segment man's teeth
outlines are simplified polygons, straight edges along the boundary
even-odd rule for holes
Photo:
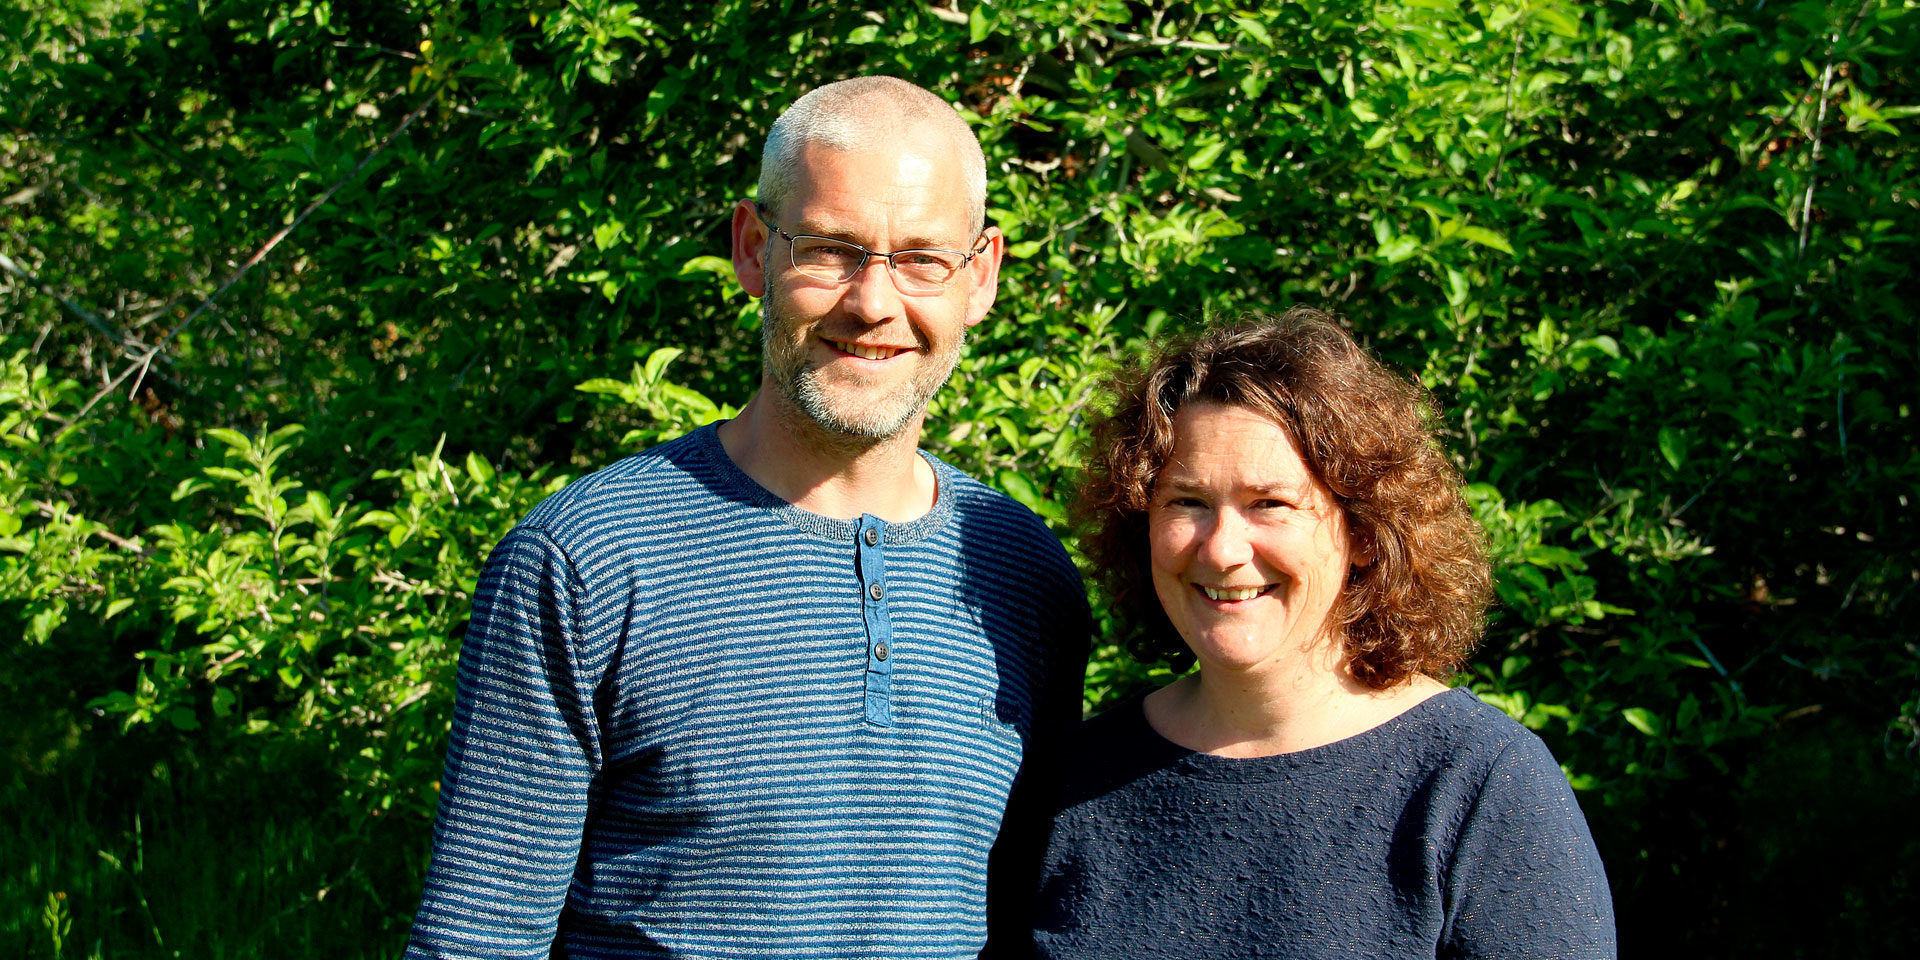
[[[1264,592],[1264,587],[1227,588],[1223,589],[1202,586],[1202,589],[1209,598],[1218,601],[1236,601],[1252,599]]]
[[[839,342],[835,344],[841,349],[856,356],[871,360],[885,359],[895,355],[898,351],[889,348],[873,347],[854,343]]]

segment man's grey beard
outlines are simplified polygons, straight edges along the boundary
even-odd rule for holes
[[[925,408],[932,396],[951,378],[964,344],[966,329],[963,325],[957,333],[950,354],[928,358],[940,374],[929,382],[921,378],[909,379],[889,394],[856,410],[837,410],[818,380],[817,371],[807,367],[803,349],[790,356],[777,354],[772,339],[771,296],[762,300],[762,329],[764,368],[790,405],[827,432],[852,440],[883,441],[898,437]]]

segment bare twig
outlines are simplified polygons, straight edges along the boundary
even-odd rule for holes
[[[127,351],[128,356],[132,355],[128,339],[100,316],[57,292],[48,284],[31,271],[20,265],[5,254],[0,252],[0,268],[57,300],[61,305],[94,328],[104,336]]]
[[[1109,38],[1150,47],[1167,47],[1208,52],[1223,52],[1241,49],[1237,44],[1197,41],[1175,38],[1151,37],[1110,28],[1102,31]]]
[[[1496,165],[1491,175],[1489,186],[1494,199],[1498,199],[1505,157],[1508,151],[1513,131],[1513,110],[1517,80],[1518,60],[1522,50],[1524,35],[1516,28],[1513,32],[1514,47],[1510,59],[1509,75],[1506,86],[1505,106],[1503,112],[1503,130],[1499,153],[1496,158]]]
[[[1817,170],[1823,142],[1824,127],[1833,71],[1831,53],[1822,71],[1822,79],[1808,171],[1808,181],[1803,197],[1796,256],[1796,260],[1803,256],[1808,242],[1811,220],[1811,205],[1818,179]],[[1839,37],[1836,33],[1832,39],[1837,47]]]
[[[1037,58],[1037,52],[1028,55],[1023,61],[1012,82],[1008,88],[1008,97],[1013,98],[1019,98],[1026,79]]]
[[[356,179],[372,160],[380,154],[436,99],[439,91],[435,88],[349,172],[338,180],[297,215],[293,221],[273,235],[224,282],[185,318],[93,396],[60,433],[73,430],[99,401],[112,392],[135,371],[144,371],[156,355],[165,348],[190,324],[211,307],[215,300],[247,274],[279,243],[348,183]]]
[[[371,50],[397,57],[412,60],[419,60],[418,55],[412,52],[378,45],[361,41],[335,40],[331,45],[337,48],[350,48]]]
[[[146,551],[138,542],[124,538],[103,528],[91,532],[112,544],[133,553],[144,555]],[[34,500],[33,505],[41,515],[51,519],[57,515],[57,508],[53,503],[43,500]]]
[[[965,25],[970,21],[967,13],[954,7],[935,6],[930,4],[926,8],[926,12],[938,19],[951,23]]]
[[[1836,54],[1844,37],[1850,37],[1873,6],[1875,0],[1864,0],[1844,31],[1836,30],[1830,34],[1829,43],[1821,78],[1821,85],[1808,174],[1809,180],[1803,199],[1796,260],[1803,256],[1809,237],[1812,198],[1817,181],[1817,165],[1819,161]]]
[[[437,588],[427,586],[421,583],[416,583],[393,571],[378,571],[370,578],[372,582],[407,592],[417,593],[424,596],[443,595],[444,591]]]

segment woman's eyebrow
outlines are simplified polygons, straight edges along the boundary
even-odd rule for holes
[[[1238,490],[1259,495],[1293,498],[1299,495],[1301,485],[1284,481],[1249,484],[1237,487]],[[1176,476],[1162,478],[1162,482],[1168,490],[1181,493],[1199,493],[1208,492],[1210,488],[1202,483]]]

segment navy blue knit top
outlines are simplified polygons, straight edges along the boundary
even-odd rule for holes
[[[1051,958],[1523,958],[1569,960],[1616,956],[1609,889],[1585,821],[1560,769],[1538,737],[1464,690],[1450,690],[1371,730],[1319,748],[1255,759],[1231,759],[1188,751],[1153,732],[1136,699],[1084,725],[1067,743],[1066,790],[1044,863],[1036,936],[1040,956]]]
[[[939,486],[933,511],[910,523],[820,518],[781,501],[737,469],[709,427],[589,475],[541,504],[495,548],[479,583],[464,647],[430,870],[408,957],[973,957],[984,943],[988,860],[1028,741],[1050,724],[1062,729],[1077,715],[1087,616],[1078,576],[1056,538],[1026,509],[930,457]]]

